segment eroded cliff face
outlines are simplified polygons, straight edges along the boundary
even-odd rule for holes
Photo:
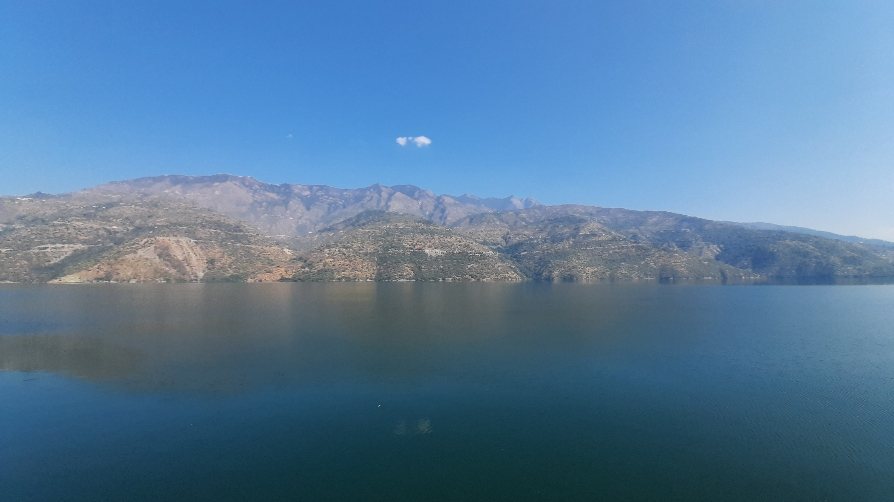
[[[172,280],[189,281],[200,281],[205,274],[207,259],[206,254],[202,248],[195,240],[184,237],[156,237],[158,238],[143,239],[131,245],[128,253],[116,258],[106,260],[88,269],[72,273],[53,280],[52,282],[80,282],[101,280],[130,281]],[[212,248],[209,254],[218,254]]]
[[[208,210],[165,198],[131,198],[119,196],[78,196],[58,199],[0,198],[0,280],[18,282],[167,281],[269,280],[280,271],[276,279],[294,274],[293,251],[260,234],[246,224]]]

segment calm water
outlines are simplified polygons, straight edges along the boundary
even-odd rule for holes
[[[894,286],[727,287],[542,284],[363,284],[2,286],[0,292],[0,499],[7,500],[537,500],[793,500],[894,501]]]

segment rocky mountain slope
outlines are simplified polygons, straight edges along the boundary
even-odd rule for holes
[[[474,280],[626,281],[630,280],[740,282],[783,280],[832,281],[844,279],[894,278],[894,249],[773,229],[764,230],[670,213],[570,205],[545,207],[532,200],[439,196],[412,186],[376,186],[353,190],[301,185],[270,185],[248,178],[221,175],[208,177],[167,176],[112,183],[70,194],[0,197],[0,281],[25,282],[158,281]]]
[[[44,199],[0,197],[0,281],[24,282],[145,281],[214,281],[279,279],[294,274],[294,252],[263,236],[246,224],[209,210],[166,198],[78,195],[73,197]]]
[[[535,278],[541,269],[546,279],[559,269],[570,278],[630,277],[657,270],[659,277],[694,278],[698,277],[746,280],[754,278],[894,277],[894,257],[876,246],[847,242],[799,233],[751,229],[735,225],[671,213],[570,205],[537,207],[523,210],[472,216],[454,224],[454,228],[472,237],[492,245],[515,257],[521,263],[529,263],[533,258],[521,253],[530,254],[549,266],[530,264],[526,269]]]
[[[473,216],[455,224],[457,230],[490,245],[494,249],[511,258],[528,277],[540,280],[587,281],[646,279],[665,281],[690,280],[732,281],[740,282],[759,278],[750,271],[737,268],[714,260],[717,248],[709,246],[684,251],[676,246],[657,246],[649,242],[629,238],[599,222],[594,218],[573,208],[560,207],[542,211],[521,211]]]
[[[294,280],[436,280],[459,281],[479,280],[494,281],[517,281],[525,278],[511,262],[490,248],[449,229],[429,221],[398,214],[370,210],[320,232],[315,250],[299,258],[303,266],[294,276]]]
[[[267,235],[288,239],[299,238],[366,211],[375,210],[399,213],[433,221],[443,225],[452,223],[472,214],[526,208],[540,205],[535,199],[502,198],[483,198],[467,195],[460,196],[438,195],[411,185],[386,186],[378,185],[357,189],[340,189],[327,186],[288,184],[274,185],[261,182],[252,178],[227,175],[209,176],[162,176],[110,183],[84,190],[83,195],[160,196],[184,200],[194,205],[207,208],[247,223]]]
[[[772,230],[806,234],[821,237],[848,242],[873,245],[885,248],[890,248],[894,249],[894,242],[878,239],[871,239],[854,236],[849,236],[837,234],[830,232],[816,230],[808,228],[793,226],[787,226],[761,222],[751,222],[747,223],[731,222],[723,222],[738,226],[760,230]]]

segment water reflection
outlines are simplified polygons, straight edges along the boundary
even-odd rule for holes
[[[0,287],[0,432],[0,500],[142,500],[250,499],[285,500],[888,500],[894,491],[891,412],[894,341],[894,288],[683,287],[555,284],[288,284],[280,285],[195,285],[52,287]],[[61,376],[21,384],[26,371],[49,371]]]
[[[411,383],[441,378],[472,379],[537,354],[539,359],[521,364],[550,364],[550,355],[585,354],[656,342],[667,334],[661,331],[636,329],[637,324],[662,319],[673,325],[698,323],[701,314],[680,302],[672,288],[529,284],[357,284],[91,286],[45,289],[43,303],[35,309],[33,288],[2,288],[0,293],[10,325],[27,326],[37,318],[60,326],[59,333],[1,336],[3,369],[52,371],[94,381],[105,381],[137,391],[178,391],[228,395],[266,386],[303,385],[356,380]],[[675,343],[683,343],[686,331],[674,335]]]
[[[427,418],[421,418],[415,421],[414,427],[408,427],[407,422],[402,419],[395,426],[393,431],[395,435],[421,435],[430,434],[432,431],[431,419]]]
[[[0,336],[0,371],[33,372],[37,371],[62,373],[68,376],[91,380],[117,380],[137,373],[142,369],[145,359],[144,355],[135,349],[118,345],[99,338],[57,335],[52,334]]]

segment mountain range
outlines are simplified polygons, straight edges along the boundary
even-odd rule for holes
[[[806,229],[714,221],[671,213],[573,205],[546,206],[533,199],[438,195],[411,185],[340,189],[322,185],[268,184],[251,178],[225,175],[191,177],[171,175],[114,182],[66,194],[0,198],[0,282],[282,281],[357,280],[626,281],[630,280],[733,282],[872,280],[894,277],[894,242],[858,240]]]
[[[398,185],[389,187],[378,185],[357,189],[341,189],[323,185],[271,184],[261,182],[252,178],[227,175],[197,177],[183,176],[160,176],[108,183],[84,190],[79,194],[98,196],[154,196],[183,200],[218,212],[248,223],[266,234],[282,238],[299,238],[367,210],[376,210],[403,214],[431,221],[443,225],[449,225],[469,215],[485,212],[522,209],[540,205],[535,199],[503,198],[481,198],[469,195],[455,196],[439,195],[412,185]]]

